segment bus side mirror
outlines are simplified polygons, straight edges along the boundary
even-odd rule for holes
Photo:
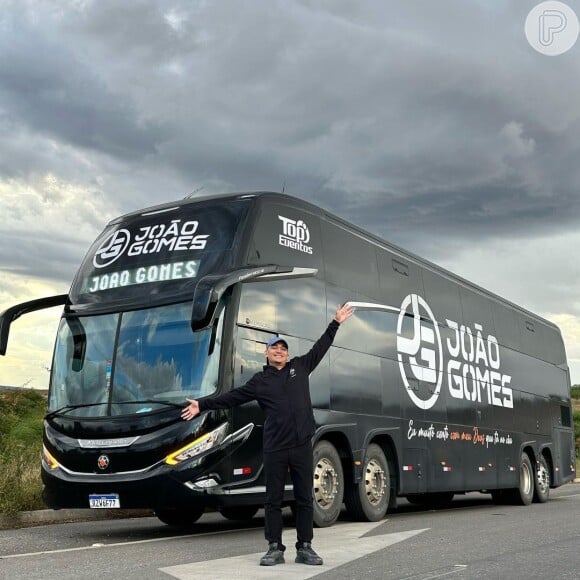
[[[195,287],[192,306],[191,327],[194,332],[206,328],[212,324],[218,302],[228,288],[236,283],[247,282],[258,282],[276,279],[285,279],[315,276],[319,270],[311,268],[295,268],[276,265],[265,265],[267,266],[243,268],[221,275],[209,275],[200,279]]]
[[[11,323],[21,316],[27,313],[66,304],[68,298],[68,294],[64,294],[45,298],[37,299],[19,304],[9,308],[0,314],[0,355],[3,356],[6,354],[8,340]]]
[[[200,330],[209,326],[213,317],[217,304],[217,300],[212,301],[213,289],[209,282],[203,279],[198,282],[194,291],[191,320],[191,327],[193,331]]]
[[[84,365],[87,343],[85,330],[81,322],[78,318],[65,319],[70,328],[73,341],[73,353],[71,369],[76,372],[80,372]]]

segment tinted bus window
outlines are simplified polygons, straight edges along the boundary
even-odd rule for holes
[[[424,289],[420,267],[406,259],[397,257],[389,251],[377,248],[377,258],[379,267],[379,271],[381,295],[381,300],[384,304],[396,307],[400,307],[405,297],[411,294],[423,295]]]
[[[499,343],[513,350],[519,350],[521,347],[521,337],[518,319],[520,315],[510,307],[494,302],[492,305],[492,310],[497,339]]]
[[[425,291],[425,297],[432,310],[437,322],[441,325],[446,325],[446,319],[454,321],[460,324],[463,322],[463,313],[461,308],[461,304],[458,285],[450,280],[426,269],[423,272],[423,279]]]
[[[316,278],[305,278],[243,284],[242,288],[238,318],[240,324],[271,331],[283,333],[299,337],[315,340],[321,335],[328,322],[324,315],[325,311],[325,300],[324,283]]]
[[[336,225],[323,220],[322,225],[325,255],[326,281],[343,289],[355,290],[362,295],[376,300],[380,299],[377,261],[374,246],[370,243]]]
[[[493,318],[491,302],[488,298],[470,289],[464,287],[460,287],[460,295],[463,315],[462,319],[465,326],[470,328],[474,333],[481,332],[486,336],[489,334],[495,335],[494,318]]]
[[[208,207],[193,204],[174,208],[161,212],[151,212],[117,221],[107,227],[90,249],[71,288],[70,297],[72,303],[103,303],[109,306],[118,301],[138,298],[144,291],[154,298],[166,295],[177,295],[184,292],[193,292],[195,280],[210,272],[222,271],[231,265],[237,230],[246,210],[246,205],[241,202],[221,202]]]

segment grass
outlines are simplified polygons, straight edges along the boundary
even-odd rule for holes
[[[40,476],[40,458],[42,443],[42,418],[45,412],[46,400],[43,396],[32,390],[8,391],[0,392],[0,513],[11,514],[21,511],[40,509],[45,507],[42,498],[42,484]]]

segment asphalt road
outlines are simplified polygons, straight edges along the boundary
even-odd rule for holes
[[[440,578],[501,580],[547,578],[580,580],[580,485],[570,484],[552,491],[549,503],[523,507],[494,505],[488,495],[472,494],[458,497],[447,510],[422,510],[401,500],[399,509],[378,523],[355,523],[341,519],[334,527],[316,530],[314,546],[325,559],[324,566],[312,567],[294,563],[293,530],[290,516],[286,517],[285,543],[289,546],[285,564],[270,568],[257,566],[264,547],[261,512],[250,522],[242,525],[225,520],[217,513],[206,513],[189,533],[176,533],[152,517],[51,525],[0,531],[0,578],[5,579],[137,579],[269,579],[274,578],[336,580],[388,579],[423,580]]]

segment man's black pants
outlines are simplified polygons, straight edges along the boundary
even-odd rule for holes
[[[277,542],[283,549],[282,538],[282,521],[281,506],[283,498],[285,481],[289,469],[293,485],[296,505],[295,510],[297,541],[296,547],[305,542],[311,542],[313,537],[313,464],[312,445],[310,441],[300,446],[264,454],[264,464],[266,488],[265,517],[265,536],[268,543]]]

